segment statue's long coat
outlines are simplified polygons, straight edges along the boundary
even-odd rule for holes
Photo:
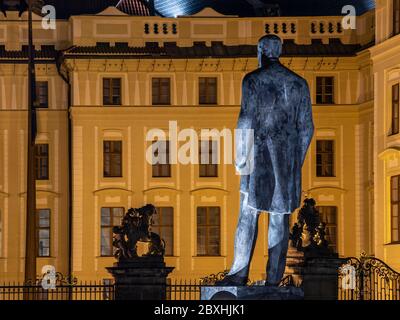
[[[254,169],[252,173],[241,176],[241,192],[248,195],[248,205],[258,210],[279,213],[290,213],[300,206],[301,194],[301,171],[305,157],[313,135],[314,129],[309,88],[305,80],[276,61],[247,74],[243,81],[242,102],[237,129],[254,129]],[[237,164],[243,160],[249,152],[249,143],[239,139],[237,143]]]

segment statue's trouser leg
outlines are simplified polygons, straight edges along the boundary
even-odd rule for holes
[[[276,214],[270,213],[269,216],[268,243],[268,247],[267,280],[267,285],[278,285],[281,280],[283,276],[286,264],[286,259],[288,247],[289,237],[289,222],[290,214]]]
[[[253,253],[256,241],[258,230],[258,224],[259,212],[255,209],[251,208],[247,206],[247,200],[245,195],[241,192],[241,204],[239,220],[237,227],[235,238],[234,255],[234,260],[229,275],[234,275],[241,278],[248,278],[249,268],[250,263]]]

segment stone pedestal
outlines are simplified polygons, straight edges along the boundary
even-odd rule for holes
[[[136,257],[138,258],[125,259],[115,263],[113,267],[107,267],[108,272],[112,274],[115,280],[115,300],[166,300],[166,294],[167,278],[174,268],[172,267],[166,267],[163,257]]]
[[[305,300],[338,300],[338,280],[339,268],[345,261],[334,256],[330,257],[307,257],[303,270],[303,284],[302,284],[304,292]]]
[[[303,290],[292,286],[282,287],[272,287],[260,285],[254,285],[252,286],[210,286],[201,288],[201,300],[303,300],[304,296]]]
[[[304,256],[304,252],[298,250],[292,246],[289,246],[288,252],[287,255],[285,272],[284,277],[288,276],[292,276],[293,283],[296,287],[300,287],[302,285],[303,277],[303,271],[305,259]]]

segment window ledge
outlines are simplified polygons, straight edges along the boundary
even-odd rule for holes
[[[400,241],[396,241],[398,242],[394,242],[386,243],[385,246],[389,246],[400,245]]]
[[[336,176],[325,176],[323,177],[315,176],[314,179],[330,180],[338,180],[340,179]]]
[[[398,138],[400,134],[400,132],[398,133],[392,133],[387,135],[387,137],[389,140]]]

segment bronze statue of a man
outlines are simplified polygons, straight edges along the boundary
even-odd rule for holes
[[[237,128],[244,130],[253,130],[254,139],[243,138],[236,141],[237,148],[236,169],[241,175],[240,191],[241,195],[240,215],[235,238],[235,250],[233,264],[226,278],[217,284],[222,285],[245,285],[248,279],[249,267],[256,240],[259,213],[264,211],[269,213],[268,245],[267,285],[277,286],[282,278],[285,268],[289,237],[289,215],[300,206],[301,196],[301,172],[304,160],[313,135],[314,129],[309,88],[306,80],[282,65],[279,60],[282,50],[282,42],[278,36],[268,35],[260,39],[258,47],[259,68],[245,76],[242,86],[242,103]],[[250,173],[243,168],[248,168],[250,161],[252,169]]]

